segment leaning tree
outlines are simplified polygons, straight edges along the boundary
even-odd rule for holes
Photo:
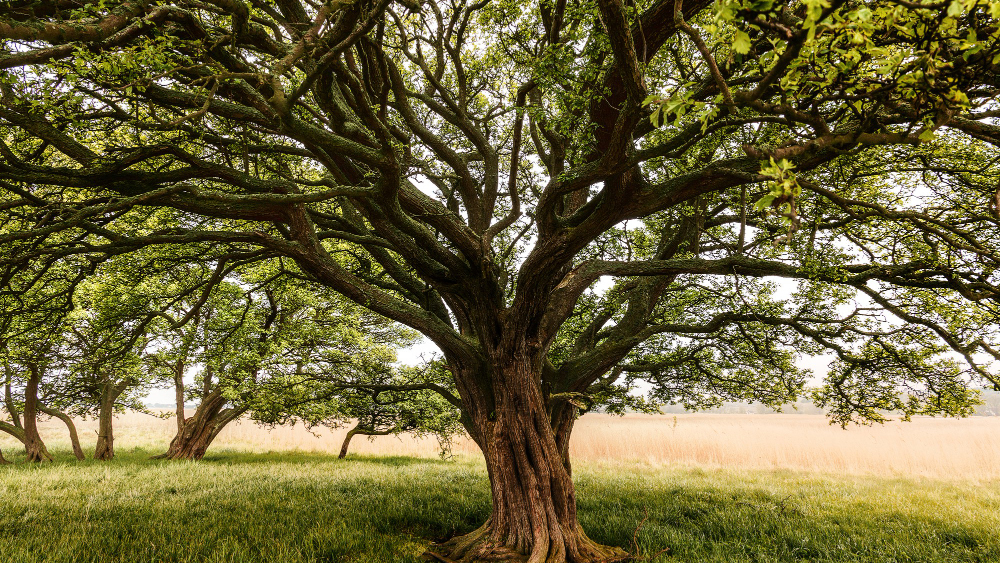
[[[998,241],[1000,237],[996,167],[1000,3],[993,0],[790,0],[539,1],[537,5],[501,0],[334,0],[24,1],[0,7],[0,175],[2,264],[54,264],[83,254],[94,260],[152,245],[204,245],[214,253],[254,251],[291,258],[303,275],[426,335],[443,352],[462,407],[462,423],[484,453],[491,483],[493,512],[481,528],[435,548],[436,557],[464,561],[594,562],[626,557],[623,551],[592,542],[578,524],[568,447],[574,420],[593,401],[621,399],[628,382],[642,377],[664,399],[705,391],[783,400],[800,392],[804,376],[789,360],[798,352],[830,351],[837,357],[817,398],[842,419],[878,417],[881,408],[962,414],[973,398],[965,389],[970,377],[1000,381],[988,362],[996,357]],[[769,278],[792,280],[796,293],[783,298]]]

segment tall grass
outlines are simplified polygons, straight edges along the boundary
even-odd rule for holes
[[[657,466],[680,465],[708,468],[778,469],[852,475],[915,476],[942,479],[1000,479],[1000,417],[979,417],[962,420],[918,418],[911,422],[842,429],[815,415],[738,415],[688,414],[673,416],[628,415],[623,418],[591,413],[579,419],[571,444],[573,460],[598,462],[619,461]],[[316,429],[314,434],[301,427],[262,428],[246,420],[227,426],[209,452],[265,452],[294,450],[321,453],[338,453],[346,429]],[[176,421],[129,413],[116,422],[116,448],[123,452],[137,447],[149,451],[165,450],[176,429]],[[352,442],[351,452],[377,456],[398,455],[432,458],[439,452],[436,440],[388,436],[369,441],[359,437]],[[65,429],[59,421],[43,422],[42,433],[50,447],[68,448]],[[80,421],[80,435],[89,453],[96,441],[96,422]],[[478,457],[476,445],[467,439],[458,439],[453,452]],[[19,449],[15,440],[0,434],[0,446],[8,456]]]

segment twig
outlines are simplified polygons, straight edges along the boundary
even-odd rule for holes
[[[641,529],[649,518],[649,514],[648,507],[644,507],[644,517],[638,525],[633,533],[632,541],[633,545],[633,552],[637,554],[639,553],[639,546],[637,536]],[[643,556],[641,557],[636,555],[631,558],[634,561],[650,561],[662,554],[669,551],[669,547],[665,547],[651,556]]]

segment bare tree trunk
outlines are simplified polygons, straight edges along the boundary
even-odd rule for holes
[[[575,423],[580,414],[579,408],[568,402],[564,402],[552,409],[551,422],[557,446],[563,459],[563,464],[568,474],[572,475],[572,470],[569,449],[570,440]]]
[[[25,392],[24,426],[25,438],[24,443],[28,461],[36,462],[45,461],[52,461],[52,457],[49,453],[37,430],[37,410],[38,404],[37,393],[41,375],[37,364],[29,364],[29,378],[26,385]]]
[[[13,425],[18,428],[23,428],[18,410],[13,398],[11,386],[12,375],[9,366],[5,365],[5,387],[4,392],[5,406],[12,419]]]
[[[380,436],[392,434],[392,430],[377,431],[370,428],[363,428],[361,422],[358,422],[347,434],[341,448],[338,458],[341,459],[345,458],[348,452],[349,445],[353,437],[359,434],[369,436]]]
[[[5,459],[3,455],[2,450],[0,450],[0,465],[4,465],[11,464],[11,462]]]
[[[171,442],[167,452],[154,457],[154,459],[168,459],[175,460],[184,459],[197,460],[202,458],[210,445],[227,424],[236,419],[246,411],[246,407],[230,408],[224,408],[227,401],[220,389],[216,388],[203,397],[202,401],[192,416],[186,419],[184,425]]]
[[[343,459],[346,457],[351,439],[359,432],[359,428],[360,424],[357,425],[349,430],[343,442],[338,458]]]
[[[463,563],[501,561],[514,561],[532,563],[593,563],[625,560],[630,556],[620,548],[599,545],[586,536],[577,519],[575,492],[568,461],[568,439],[573,425],[565,420],[570,413],[551,418],[539,387],[541,359],[533,358],[523,347],[491,360],[493,368],[492,389],[485,389],[475,374],[457,370],[456,379],[468,404],[475,437],[483,450],[492,489],[492,510],[487,522],[474,532],[453,539],[432,549],[439,557]]]
[[[114,405],[119,394],[116,387],[109,383],[102,384],[102,392],[98,415],[99,424],[98,435],[98,439],[95,450],[94,459],[105,461],[113,459],[114,455],[114,444],[113,427]]]
[[[64,413],[56,409],[46,407],[39,402],[38,410],[46,414],[60,419],[67,426],[72,446],[73,452],[77,460],[82,461],[86,459],[80,443],[77,430],[71,417]]]
[[[174,368],[175,399],[176,403],[176,413],[178,433],[182,432],[184,427],[185,419],[184,397],[185,391],[183,379],[184,367],[183,360],[178,360]]]

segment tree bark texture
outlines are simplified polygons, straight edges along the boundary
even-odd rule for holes
[[[176,413],[178,433],[183,431],[185,420],[185,409],[184,405],[185,401],[185,391],[183,379],[184,369],[184,364],[182,360],[178,360],[174,368],[175,399],[176,403]]]
[[[154,457],[175,460],[185,459],[194,460],[202,459],[210,445],[227,424],[245,412],[245,408],[225,408],[227,401],[220,389],[215,389],[205,396],[193,415],[186,419],[183,426],[171,442],[167,452]]]
[[[69,434],[74,455],[78,461],[82,461],[86,459],[80,443],[77,430],[71,417],[64,413],[56,409],[46,407],[39,403],[38,410],[48,415],[62,420],[67,427]]]
[[[575,494],[567,457],[569,429],[560,416],[555,417],[558,424],[554,429],[552,414],[548,411],[539,386],[541,357],[530,353],[523,348],[498,356],[491,362],[494,372],[489,389],[479,388],[485,380],[458,376],[465,381],[464,388],[471,419],[483,450],[491,484],[492,508],[487,522],[474,532],[453,539],[432,549],[439,559],[462,562],[515,561],[530,563],[594,563],[626,560],[629,554],[618,548],[600,545],[588,538],[578,523]]]
[[[29,368],[29,377],[25,389],[24,419],[23,424],[25,435],[24,441],[27,460],[32,462],[49,461],[53,460],[38,432],[37,425],[38,402],[37,395],[41,374],[37,365],[31,364]]]
[[[24,388],[24,450],[28,457],[28,461],[52,461],[52,457],[38,433],[38,384],[41,379],[41,373],[37,365],[28,365],[29,370],[28,381]]]

